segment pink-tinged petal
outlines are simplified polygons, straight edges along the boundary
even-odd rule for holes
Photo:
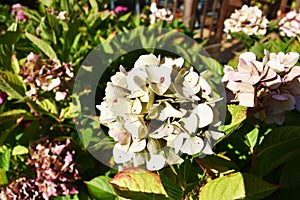
[[[239,105],[247,107],[254,107],[255,105],[255,97],[254,93],[239,93],[238,96]]]
[[[255,61],[257,60],[253,61],[252,60],[252,64],[255,66],[259,73],[262,73],[264,68],[264,63],[259,61]]]
[[[66,98],[67,94],[66,92],[57,91],[55,94],[55,100],[58,101],[64,100]]]
[[[240,91],[239,89],[238,100],[240,105],[248,107],[254,107],[255,105],[255,89],[252,85],[248,84],[240,84],[239,87]]]
[[[282,83],[281,79],[279,75],[278,76],[277,74],[275,78],[264,82],[266,86],[270,88],[270,89],[274,89],[278,88],[281,84]]]
[[[267,81],[272,79],[276,79],[276,78],[278,75],[274,70],[270,68],[266,68],[263,75],[262,81]]]
[[[223,79],[222,77],[222,82],[226,82],[229,81],[230,77],[232,73],[235,73],[235,71],[231,66],[225,65],[223,70],[224,74]]]
[[[286,68],[290,68],[292,67],[298,62],[299,58],[299,54],[295,52],[290,52],[286,54],[283,59],[283,62],[286,67]]]
[[[286,76],[285,74],[284,81],[287,82],[292,81],[293,79],[300,76],[300,68],[299,66],[295,66],[295,68],[294,66]]]
[[[242,72],[238,71],[233,73],[232,73],[230,77],[229,78],[230,80],[235,81],[244,81],[242,82],[249,80],[251,76],[250,73],[246,72]]]
[[[226,86],[228,89],[234,92],[240,91],[239,90],[240,87],[238,86],[242,83],[231,81],[229,81]]]

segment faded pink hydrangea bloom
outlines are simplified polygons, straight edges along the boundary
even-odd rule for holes
[[[300,66],[295,66],[299,58],[299,54],[294,52],[285,53],[281,52],[277,54],[265,51],[265,56],[262,61],[258,61],[255,54],[251,52],[247,52],[240,55],[237,69],[234,69],[230,66],[224,66],[224,75],[222,80],[225,84],[231,98],[229,101],[237,103],[240,105],[252,108],[255,107],[260,107],[264,108],[264,113],[257,113],[256,116],[260,118],[265,118],[266,123],[272,123],[283,124],[285,119],[286,112],[296,109],[299,110],[300,106],[299,104],[300,88]]]
[[[52,141],[43,139],[39,141],[39,143],[35,144],[31,147],[27,164],[35,171],[35,178],[31,179],[24,177],[14,180],[8,185],[1,190],[0,197],[1,200],[48,200],[54,197],[66,195],[65,196],[79,193],[78,192],[75,187],[75,183],[80,177],[77,167],[73,158],[75,153],[70,144],[70,140],[68,139],[64,141]]]
[[[74,75],[73,70],[71,63],[67,63],[63,64],[58,60],[52,59],[42,59],[41,55],[31,52],[27,57],[26,62],[21,66],[19,74],[23,77],[25,84],[29,86],[29,90],[25,94],[30,97],[34,100],[39,100],[39,95],[45,92],[49,92],[53,93],[53,98],[58,101],[64,100],[68,97],[68,93],[70,93],[70,87],[72,83]]]
[[[295,37],[300,34],[300,13],[298,13],[294,10],[289,12],[280,20],[278,26],[279,24],[280,35],[290,37]]]
[[[44,141],[32,147],[30,151],[30,155],[28,161],[29,166],[35,167],[36,173],[36,180],[39,184],[38,183],[39,191],[42,192],[43,199],[48,199],[52,196],[67,195],[79,193],[72,184],[80,178],[78,170],[73,157],[75,155],[75,151],[70,147],[70,141],[68,138],[65,142],[59,141],[51,142],[48,140]]]
[[[14,180],[8,185],[1,190],[0,197],[1,200],[37,200],[41,199],[42,195],[40,191],[39,190],[38,183],[33,179],[29,179],[25,177],[21,177],[21,178]]]
[[[24,11],[23,10],[25,7],[18,3],[19,4],[14,4],[12,7],[11,14],[16,16],[16,20],[19,22],[23,21],[27,21],[28,19]]]

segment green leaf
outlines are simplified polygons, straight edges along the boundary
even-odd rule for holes
[[[7,93],[10,98],[15,99],[19,99],[19,100],[24,98],[26,89],[25,85],[22,81],[21,77],[18,75],[8,71],[0,71],[0,90],[4,91]]]
[[[0,169],[0,185],[4,185],[8,184],[8,179],[7,178],[5,169],[1,168]]]
[[[167,193],[171,200],[178,200],[182,198],[183,192],[179,185],[178,185],[168,177],[168,175],[163,172],[159,172],[159,175],[163,185],[166,190]]]
[[[300,126],[286,126],[275,129],[268,133],[268,134],[264,139],[258,149],[258,153],[256,157],[255,173],[260,176],[264,176],[280,165],[296,157],[292,152],[300,150]]]
[[[53,59],[57,59],[57,56],[55,52],[50,45],[46,42],[39,38],[34,35],[27,32],[25,34],[28,39],[35,45],[46,55],[50,58]]]
[[[124,22],[128,20],[132,14],[130,12],[120,17],[119,20],[120,22]]]
[[[49,99],[45,99],[41,101],[39,105],[40,105],[40,107],[44,109],[46,111],[57,115],[58,113],[57,108],[55,103]]]
[[[99,8],[98,9],[98,4],[97,0],[89,0],[89,2],[93,11],[96,12],[98,12]]]
[[[96,199],[110,200],[114,200],[116,196],[115,192],[114,192],[112,187],[109,183],[109,182],[111,179],[111,178],[104,176],[99,176],[89,181],[85,182],[89,191],[90,195]]]
[[[12,151],[12,154],[13,156],[18,155],[28,154],[29,151],[27,147],[19,145],[18,145],[14,147]]]
[[[242,107],[244,106],[230,104],[230,105],[227,106],[229,113],[230,111],[231,116],[231,120],[230,124],[221,126],[220,129],[222,131],[226,133],[227,135],[231,133],[235,130],[239,128],[240,127],[242,122],[247,118],[247,107]]]
[[[217,155],[209,155],[201,159],[200,160],[201,166],[202,164],[205,168],[216,171],[220,173],[226,173],[238,170],[239,169],[237,165],[231,161],[221,157]]]
[[[7,149],[2,147],[3,150],[4,148],[4,152],[0,154],[0,167],[4,169],[5,171],[9,171],[10,166],[10,162],[11,152],[12,151],[11,148]]]
[[[14,119],[14,118],[16,119],[20,117],[24,117],[24,119],[29,120],[29,119],[31,120],[35,119],[33,115],[32,117],[32,114],[27,111],[23,109],[13,109],[15,110],[11,110],[4,112],[0,113],[0,122],[1,124],[3,119],[4,123],[6,121],[9,119]]]
[[[253,148],[254,148],[257,142],[257,139],[259,134],[259,130],[258,128],[254,128],[254,129],[245,135],[247,142],[246,140],[246,144],[250,147],[251,151],[252,152],[253,152]]]
[[[283,168],[282,171],[280,179],[280,185],[284,187],[293,187],[297,186],[300,187],[300,175],[299,171],[300,167],[300,160],[298,159],[295,159],[296,160],[292,160],[286,163]],[[300,154],[300,151],[297,152],[297,155],[299,159]]]
[[[119,172],[110,182],[112,185],[115,191],[119,196],[132,199],[145,199],[143,200],[152,199],[168,199],[167,194],[163,186],[159,177],[156,173],[137,168],[128,168],[123,171]]]
[[[16,123],[1,133],[0,138],[0,146],[4,143],[8,135],[10,135],[15,129],[15,128],[20,124]]]
[[[0,60],[0,65],[4,66],[5,67],[11,71],[13,71],[11,68],[11,58],[13,54],[14,50],[20,35],[20,33],[12,31],[6,31],[5,33],[1,35],[0,40],[0,55],[1,53]]]
[[[251,174],[243,173],[238,172],[238,173],[231,174],[226,176],[215,179],[207,183],[199,193],[199,200],[220,200],[245,199],[252,200],[262,199],[277,190],[277,187]]]

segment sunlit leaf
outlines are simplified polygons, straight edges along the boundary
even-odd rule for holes
[[[51,46],[46,42],[39,38],[34,35],[27,32],[25,34],[28,39],[35,45],[46,55],[50,58],[53,59],[57,59],[57,56],[55,52]]]
[[[116,196],[115,192],[114,192],[112,187],[109,183],[109,182],[111,179],[111,178],[104,176],[99,176],[89,181],[85,182],[89,191],[90,195],[96,199],[102,200],[114,200]]]
[[[199,200],[217,199],[217,200],[250,199],[256,200],[258,199],[262,199],[277,190],[277,187],[251,174],[243,173],[238,172],[238,173],[231,174],[226,176],[215,179],[207,183],[199,193]]]

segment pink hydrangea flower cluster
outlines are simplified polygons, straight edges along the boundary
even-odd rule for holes
[[[59,101],[65,99],[70,88],[69,88],[72,83],[74,74],[73,69],[70,63],[62,64],[59,60],[49,59],[42,59],[40,55],[31,52],[27,57],[27,61],[22,65],[20,70],[20,74],[23,78],[25,82],[31,88],[25,94],[33,99],[38,100],[39,93],[46,91],[53,92],[55,96],[55,100]]]
[[[24,11],[23,10],[25,7],[18,3],[19,4],[14,4],[12,7],[11,13],[12,15],[16,15],[16,19],[18,22],[25,21],[25,23],[28,19]]]
[[[73,185],[75,181],[80,178],[78,170],[73,159],[75,152],[70,146],[70,140],[67,140],[63,142],[59,141],[50,142],[49,140],[44,141],[33,146],[30,151],[30,155],[27,164],[35,170],[36,174],[35,179],[29,179],[22,177],[12,182],[2,190],[1,195],[1,199],[6,200],[43,199],[47,200],[51,198],[49,197],[54,197],[63,195],[68,196],[66,195],[77,194],[78,192]]]
[[[0,195],[0,199],[3,200],[36,200],[41,199],[42,195],[39,190],[37,182],[33,179],[29,179],[25,177],[22,177],[13,181],[1,191]]]
[[[232,102],[236,102],[240,105],[253,108],[253,107],[264,108],[262,112],[257,113],[256,116],[264,120],[268,123],[272,123],[283,124],[285,119],[286,112],[296,109],[300,111],[300,66],[295,66],[299,58],[299,54],[294,52],[290,52],[286,54],[282,52],[277,53],[270,53],[265,50],[265,55],[262,61],[258,61],[255,54],[251,52],[247,52],[240,55],[237,69],[234,69],[230,66],[225,66],[224,71],[224,76],[222,81],[226,84],[226,87],[230,93],[228,94],[233,94],[230,100]]]
[[[278,25],[279,25],[280,34],[283,36],[291,37],[295,37],[300,34],[300,13],[298,13],[294,10],[286,14],[287,15],[280,20]]]
[[[48,199],[52,196],[57,196],[61,194],[66,195],[75,194],[79,192],[73,187],[69,184],[80,178],[79,177],[79,174],[72,156],[76,153],[70,146],[70,140],[67,139],[64,143],[59,141],[57,142],[51,142],[47,139],[44,143],[40,143],[33,147],[30,152],[30,156],[28,160],[28,164],[34,167],[36,171],[36,179],[39,184],[39,190],[43,192],[44,199]]]
[[[257,6],[251,7],[246,6],[248,5],[244,5],[241,9],[237,10],[235,10],[235,12],[231,14],[230,18],[226,19],[224,22],[224,32],[228,34],[228,38],[230,38],[230,33],[241,32],[242,32],[248,35],[265,35],[267,31],[268,20],[265,16],[264,17],[262,12]]]

